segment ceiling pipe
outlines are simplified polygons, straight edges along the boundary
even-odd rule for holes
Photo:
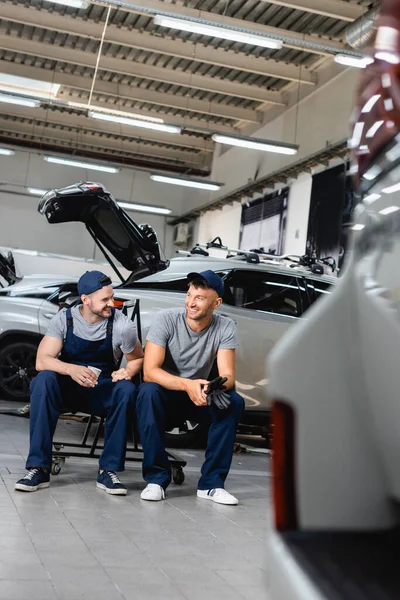
[[[360,50],[368,46],[375,36],[376,28],[376,20],[379,12],[379,8],[375,7],[364,14],[348,26],[345,31],[346,42],[354,49]]]

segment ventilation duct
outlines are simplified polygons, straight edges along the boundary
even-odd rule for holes
[[[345,32],[347,43],[355,49],[362,49],[369,45],[375,35],[376,27],[376,20],[379,10],[378,6],[367,12],[357,19],[347,27]]]

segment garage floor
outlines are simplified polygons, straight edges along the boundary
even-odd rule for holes
[[[265,454],[256,453],[235,454],[227,486],[240,500],[239,507],[224,507],[195,497],[198,474],[203,452],[198,450],[181,451],[180,455],[189,463],[185,469],[186,479],[182,486],[170,485],[166,502],[152,503],[141,501],[139,495],[143,485],[139,464],[129,463],[122,479],[128,485],[128,496],[112,497],[95,488],[96,462],[89,459],[68,459],[59,477],[53,477],[50,488],[29,494],[14,491],[14,483],[25,472],[24,461],[28,447],[29,419],[0,415],[0,600],[7,600],[104,600],[204,600],[241,600],[268,599],[267,559],[265,542],[269,527],[269,457]],[[82,423],[60,422],[60,437],[73,436],[82,429]],[[245,442],[249,446],[252,442],[249,437]],[[8,406],[0,401],[0,408]]]

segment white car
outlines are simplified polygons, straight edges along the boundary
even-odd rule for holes
[[[326,294],[337,278],[313,273],[310,269],[285,267],[278,262],[264,261],[255,253],[246,253],[229,258],[214,258],[198,246],[186,256],[166,261],[161,260],[155,233],[147,226],[138,227],[99,184],[83,184],[47,193],[40,202],[40,209],[50,223],[81,220],[114,264],[109,254],[131,272],[130,277],[114,289],[118,300],[130,300],[139,298],[142,335],[144,340],[154,314],[162,309],[184,304],[187,287],[187,273],[212,269],[221,275],[225,283],[224,303],[219,311],[235,320],[241,345],[237,352],[237,388],[247,401],[244,424],[268,431],[270,402],[266,390],[264,357],[292,324],[296,322],[319,296]],[[37,343],[46,331],[49,319],[59,310],[60,303],[77,299],[76,280],[54,279],[50,281],[28,277],[0,292],[0,395],[27,400],[29,382],[34,374],[34,360]],[[193,424],[185,423],[181,432],[183,440],[195,433]],[[316,265],[316,271],[321,271],[321,265]]]
[[[273,427],[273,484],[274,532],[268,538],[270,600],[387,600],[400,598],[400,580],[398,571],[400,484],[400,243],[400,101],[398,92],[400,79],[400,2],[392,0],[382,0],[372,62],[362,75],[352,138],[358,189],[364,198],[355,215],[353,247],[350,262],[333,293],[312,309],[307,318],[284,336],[271,354],[269,364]]]

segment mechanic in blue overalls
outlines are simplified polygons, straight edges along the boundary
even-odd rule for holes
[[[100,271],[88,271],[78,280],[78,291],[82,302],[72,308],[64,309],[54,316],[45,335],[38,348],[36,366],[39,373],[31,384],[30,449],[26,464],[27,474],[14,485],[16,490],[29,492],[50,486],[50,472],[52,461],[52,440],[60,413],[81,411],[105,417],[104,449],[101,453],[96,485],[111,495],[126,495],[128,489],[121,482],[115,472],[124,470],[127,425],[132,418],[137,389],[131,379],[142,369],[143,353],[137,334],[136,328],[130,319],[114,308],[114,294],[110,278]],[[119,370],[116,366],[123,354],[126,359],[127,365]]]

